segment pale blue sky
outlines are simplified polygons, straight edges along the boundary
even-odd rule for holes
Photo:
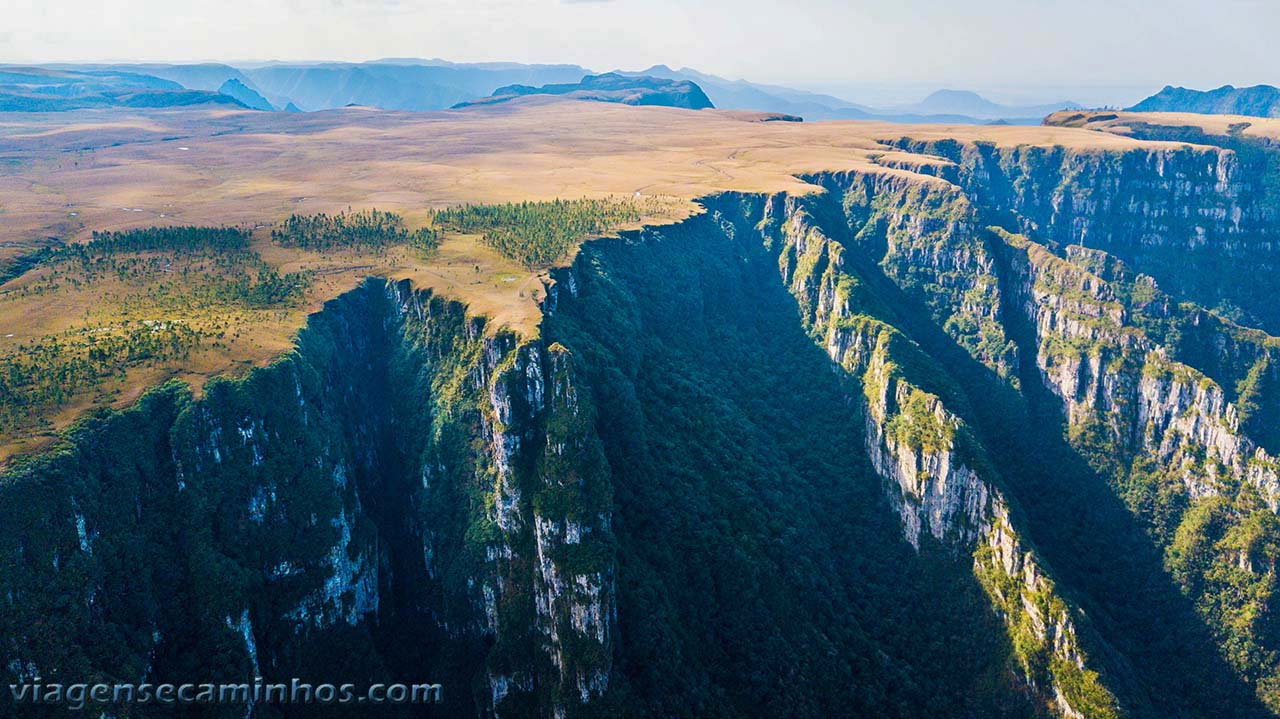
[[[5,0],[0,27],[0,62],[137,60],[156,61],[223,60],[365,60],[386,57],[439,57],[457,61],[573,62],[596,70],[639,69],[657,62],[762,82],[832,89],[919,87],[1005,88],[1014,95],[1030,87],[1070,89],[1085,86],[1158,87],[1169,82],[1202,88],[1224,84],[1280,83],[1280,55],[1273,48],[1280,21],[1280,4],[1267,0],[1170,1],[1112,0],[970,0],[909,0],[869,2],[861,0],[691,0],[218,0]]]

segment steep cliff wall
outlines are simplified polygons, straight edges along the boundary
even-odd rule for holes
[[[1197,308],[1176,306],[1146,279],[1115,270],[1113,283],[1023,237],[996,232],[993,237],[1007,248],[1011,295],[1035,328],[1038,341],[1035,363],[1044,384],[1061,402],[1071,443],[1103,474],[1110,477],[1131,510],[1145,522],[1165,553],[1165,564],[1215,628],[1229,658],[1241,673],[1254,678],[1267,701],[1276,702],[1271,685],[1277,668],[1268,648],[1273,635],[1266,617],[1275,599],[1273,579],[1280,463],[1244,431],[1239,405],[1251,402],[1248,396],[1233,403],[1224,388],[1196,367],[1174,359],[1207,360],[1210,371],[1256,377],[1268,364],[1274,342],[1239,331]],[[1213,355],[1192,351],[1202,338],[1165,345],[1167,324],[1194,326],[1215,339]]]
[[[1270,279],[1280,265],[1280,184],[1277,180],[1275,154],[1242,142],[1216,148],[1202,136],[1176,137],[1152,133],[1149,138],[1203,144],[1171,144],[1160,149],[1138,148],[1122,152],[953,142],[922,142],[904,138],[892,143],[901,148],[941,156],[955,163],[950,176],[992,221],[1050,243],[1104,249],[1156,278],[1163,287],[1204,305],[1259,324],[1273,332],[1280,331],[1280,316],[1269,301],[1279,286]]]
[[[7,522],[2,533],[5,661],[18,677],[205,681],[327,677],[446,682],[451,712],[491,706],[504,716],[567,714],[607,692],[613,605],[607,476],[590,435],[590,406],[578,400],[566,350],[518,340],[505,332],[489,333],[460,306],[398,284],[371,281],[315,314],[291,355],[241,380],[214,382],[198,402],[176,384],[154,391],[134,408],[85,422],[55,451],[8,473],[0,495]]]
[[[1087,661],[1075,627],[1080,611],[1064,602],[1016,521],[989,458],[962,418],[946,406],[940,393],[965,406],[943,371],[897,329],[872,316],[885,305],[861,301],[850,288],[868,285],[844,254],[871,245],[880,232],[888,239],[882,255],[868,257],[908,284],[920,285],[936,320],[976,357],[994,365],[1003,377],[1014,371],[1016,358],[1000,326],[994,259],[975,237],[963,199],[918,202],[949,190],[934,185],[903,192],[904,180],[843,176],[829,181],[848,183],[855,198],[842,201],[851,223],[863,223],[849,250],[826,235],[804,202],[774,197],[765,204],[758,226],[778,252],[780,276],[798,299],[810,333],[837,366],[861,383],[865,449],[900,518],[904,537],[916,548],[926,534],[971,560],[974,574],[989,593],[1011,639],[1022,677],[1044,705],[1065,716],[1116,716],[1116,700]],[[830,289],[812,293],[813,285]],[[974,341],[973,328],[983,333]]]
[[[617,674],[625,684],[624,705],[641,716],[760,716],[1038,716],[1039,694],[1016,668],[1012,644],[968,562],[957,562],[950,546],[927,532],[907,537],[867,451],[858,377],[831,372],[831,360],[797,320],[797,305],[778,271],[778,256],[764,249],[760,237],[714,212],[675,226],[587,245],[572,268],[559,273],[548,302],[544,333],[580,355],[599,414],[597,430],[613,473],[619,564]],[[760,198],[726,198],[725,204],[758,221]],[[1021,582],[1022,551],[1010,549]]]
[[[825,261],[781,259],[781,271],[801,301],[802,313],[822,328],[859,306],[927,341],[929,354],[958,363],[950,371],[964,387],[987,388],[967,405],[987,430],[987,444],[1026,441],[1001,428],[1012,417],[1049,413],[1063,416],[1069,454],[1088,460],[1110,488],[1074,471],[1101,499],[1120,498],[1163,555],[1165,571],[1196,604],[1232,665],[1272,703],[1269,610],[1272,603],[1270,537],[1277,485],[1276,462],[1263,446],[1274,439],[1274,428],[1263,407],[1274,407],[1274,339],[1167,296],[1151,278],[1134,274],[1107,252],[1035,241],[1000,230],[981,230],[982,224],[1003,218],[999,202],[1022,209],[1035,204],[1036,184],[1002,188],[999,178],[977,174],[976,165],[957,169],[957,181],[978,186],[973,192],[923,177],[914,191],[903,192],[900,174],[819,176],[830,198],[807,205],[792,200],[764,222],[766,233],[780,229],[798,259],[818,253]],[[933,493],[946,501],[932,511],[951,532],[972,518],[969,479],[962,473]],[[875,287],[882,295],[930,309],[936,328],[924,327],[892,302],[849,302],[850,286]],[[1179,207],[1195,213],[1184,194],[1210,194],[1211,188],[1149,180],[1147,203],[1185,203]],[[1076,182],[1107,198],[1128,182],[1096,169],[1081,172]],[[919,473],[885,461],[883,475],[901,477],[901,489],[921,497]],[[1202,229],[1171,224],[1150,230],[1171,247]],[[892,400],[910,400],[938,421],[906,424],[947,427],[946,415],[909,392]],[[1032,476],[1015,480],[1020,494],[1033,503],[1046,487]],[[949,344],[986,367],[1000,381],[985,381]],[[820,329],[818,337],[838,359],[850,340],[832,340]],[[1020,476],[1018,457],[1002,454],[995,464]],[[930,524],[909,510],[902,515],[909,532]],[[991,150],[983,147],[948,147],[962,156]],[[1016,215],[1002,219],[1036,231],[1037,225]],[[834,304],[831,309],[803,309],[816,299]],[[862,277],[856,282],[839,279],[839,267]],[[1102,158],[1122,169],[1136,159]],[[806,287],[819,285],[847,291],[805,292]],[[842,240],[821,250],[825,232]],[[1148,161],[1180,162],[1157,151]],[[959,265],[969,284],[952,280]],[[1260,216],[1254,232],[1271,231]],[[1115,221],[1139,230],[1136,218]],[[991,352],[1006,342],[1014,346],[1006,352]],[[1080,161],[1053,159],[1054,167]],[[951,199],[923,199],[950,192]],[[1021,389],[1011,396],[1002,387]],[[1070,568],[1070,556],[1058,560]]]

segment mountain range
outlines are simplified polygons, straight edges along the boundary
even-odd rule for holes
[[[124,69],[77,70],[54,68],[0,68],[0,112],[42,112],[109,107],[152,108],[178,106],[209,105],[242,108],[247,106],[229,95],[186,87],[182,84],[153,75]]]
[[[674,70],[664,65],[657,65],[635,73],[622,73],[696,82],[718,108],[769,111],[801,116],[809,120],[874,120],[896,122],[980,123],[986,121],[1002,121],[1012,124],[1039,124],[1043,117],[1058,110],[1081,108],[1077,103],[1066,101],[1053,104],[1033,106],[1011,106],[992,102],[970,91],[939,90],[917,104],[880,108],[855,103],[830,95],[738,80],[731,80],[686,68]]]
[[[315,111],[357,105],[408,111],[432,111],[494,102],[536,92],[607,101],[627,101],[617,94],[624,86],[631,88],[631,103],[762,111],[814,120],[859,120],[913,123],[982,124],[1037,124],[1054,111],[1083,109],[1072,101],[1033,105],[1000,104],[968,90],[939,89],[918,102],[879,107],[852,102],[836,96],[775,85],[728,79],[692,69],[655,65],[640,71],[616,71],[599,75],[575,64],[529,65],[514,63],[454,63],[443,60],[393,58],[362,63],[269,63],[235,66],[220,63],[16,66],[0,68],[0,112],[23,111],[41,112],[110,107],[152,108],[207,105],[256,110]],[[1140,112],[1180,112],[1280,117],[1280,88],[1266,85],[1239,88],[1228,85],[1208,91],[1169,86],[1127,109]],[[674,97],[655,92],[658,80],[673,83]],[[622,78],[645,78],[637,85]]]
[[[293,108],[307,112],[356,105],[411,111],[440,110],[489,98],[502,88],[576,85],[595,73],[578,65],[527,65],[515,63],[453,63],[442,60],[392,58],[362,63],[272,63],[233,65],[215,63],[181,64],[73,65],[10,68],[0,75],[1,110],[47,111],[119,105],[173,106],[214,103],[260,110]],[[829,95],[774,85],[728,79],[690,69],[658,65],[636,72],[618,70],[609,75],[653,78],[694,84],[716,108],[770,112],[816,120],[870,120],[902,122],[1038,124],[1050,111],[1079,108],[1070,102],[1039,106],[1014,106],[997,104],[968,91],[942,90],[915,104],[883,108],[872,107]],[[133,98],[139,84],[154,94]],[[44,86],[41,92],[31,92],[34,86]],[[51,84],[48,77],[64,78]],[[53,98],[71,95],[75,100]]]

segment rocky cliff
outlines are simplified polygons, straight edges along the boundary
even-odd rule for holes
[[[401,285],[372,280],[315,315],[291,355],[240,380],[213,383],[198,401],[178,385],[157,389],[131,410],[89,420],[55,451],[11,471],[0,495],[8,521],[3,532],[6,662],[16,676],[54,681],[72,677],[135,681],[197,676],[205,680],[323,676],[452,678],[454,712],[489,706],[505,715],[568,714],[607,691],[613,606],[607,472],[590,432],[590,404],[576,392],[569,352],[487,329],[460,306]]]
[[[1151,139],[1178,141],[1159,148],[1106,151],[953,142],[917,142],[904,137],[893,144],[904,149],[940,157],[951,163],[941,170],[981,210],[984,221],[1028,234],[1043,242],[1065,246],[1074,245],[1104,250],[1155,278],[1165,288],[1205,306],[1274,331],[1280,330],[1280,319],[1267,299],[1276,289],[1268,278],[1277,266],[1280,186],[1275,180],[1276,154],[1242,141],[1216,148],[1202,135],[1138,133]],[[1243,273],[1254,273],[1256,282],[1236,282]]]

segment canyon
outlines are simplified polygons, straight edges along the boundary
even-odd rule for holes
[[[721,157],[684,157],[667,189],[693,203],[682,216],[585,242],[572,257],[541,272],[535,326],[518,329],[479,312],[447,284],[390,272],[366,276],[316,305],[286,351],[193,389],[175,380],[79,419],[50,447],[13,461],[0,481],[0,660],[14,678],[67,676],[129,681],[197,675],[211,680],[332,675],[441,682],[447,716],[1263,717],[1280,713],[1280,634],[1273,618],[1280,539],[1280,318],[1275,305],[1280,209],[1276,148],[1263,136],[1161,123],[1157,116],[1053,115],[1047,128],[782,127],[709,112],[590,107],[587,118],[673,118],[662,140],[704,121],[727,133]],[[671,153],[633,168],[593,170],[592,185],[624,191],[670,170]],[[477,172],[498,176],[503,153],[478,153]],[[49,215],[34,204],[17,218],[39,228]],[[301,715],[263,705],[256,716]]]

